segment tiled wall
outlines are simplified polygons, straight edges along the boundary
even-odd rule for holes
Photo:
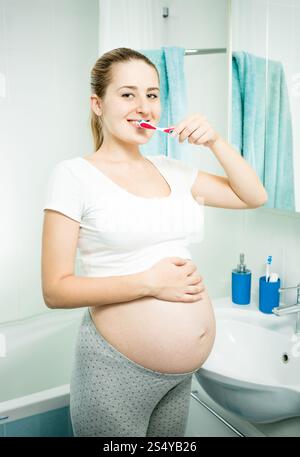
[[[98,56],[98,0],[13,0],[0,0],[0,105],[0,135],[1,169],[0,187],[1,199],[0,274],[1,278],[0,297],[0,323],[44,312],[52,312],[44,305],[41,288],[41,241],[45,184],[51,170],[58,161],[85,154],[91,150],[92,144],[89,123],[89,72]]]

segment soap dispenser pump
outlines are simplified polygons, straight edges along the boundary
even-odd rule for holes
[[[240,255],[240,262],[235,269],[232,270],[232,285],[231,289],[232,295],[232,302],[241,305],[245,305],[250,303],[251,287],[251,270],[247,269],[244,263],[244,256],[243,252]]]

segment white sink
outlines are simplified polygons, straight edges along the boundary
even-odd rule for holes
[[[229,298],[213,300],[217,326],[216,339],[212,352],[206,362],[195,374],[198,381],[210,397],[224,408],[250,422],[265,423],[275,422],[290,417],[300,416],[300,337],[295,335],[295,315],[282,316],[268,315],[261,313],[255,304],[247,305],[234,305]]]

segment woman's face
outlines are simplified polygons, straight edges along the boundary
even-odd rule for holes
[[[146,63],[140,60],[133,60],[128,62],[114,64],[112,69],[113,77],[111,84],[107,87],[107,91],[103,100],[98,99],[102,118],[102,122],[104,137],[104,141],[113,140],[137,145],[147,143],[155,131],[143,129],[128,121],[133,120],[145,119],[154,124],[158,124],[161,112],[161,108],[158,77],[155,69]]]

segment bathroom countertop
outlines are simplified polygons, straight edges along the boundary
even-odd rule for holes
[[[218,311],[222,312],[222,310],[231,310],[236,311],[236,317],[237,319],[254,325],[260,322],[262,326],[267,325],[271,330],[275,330],[284,334],[290,334],[294,333],[296,322],[296,314],[291,314],[282,316],[278,316],[272,313],[270,314],[264,313],[260,311],[257,303],[252,299],[249,305],[239,305],[232,302],[231,297],[221,297],[219,298],[211,299],[216,316],[218,315]],[[280,305],[284,305],[284,303],[280,303]]]

